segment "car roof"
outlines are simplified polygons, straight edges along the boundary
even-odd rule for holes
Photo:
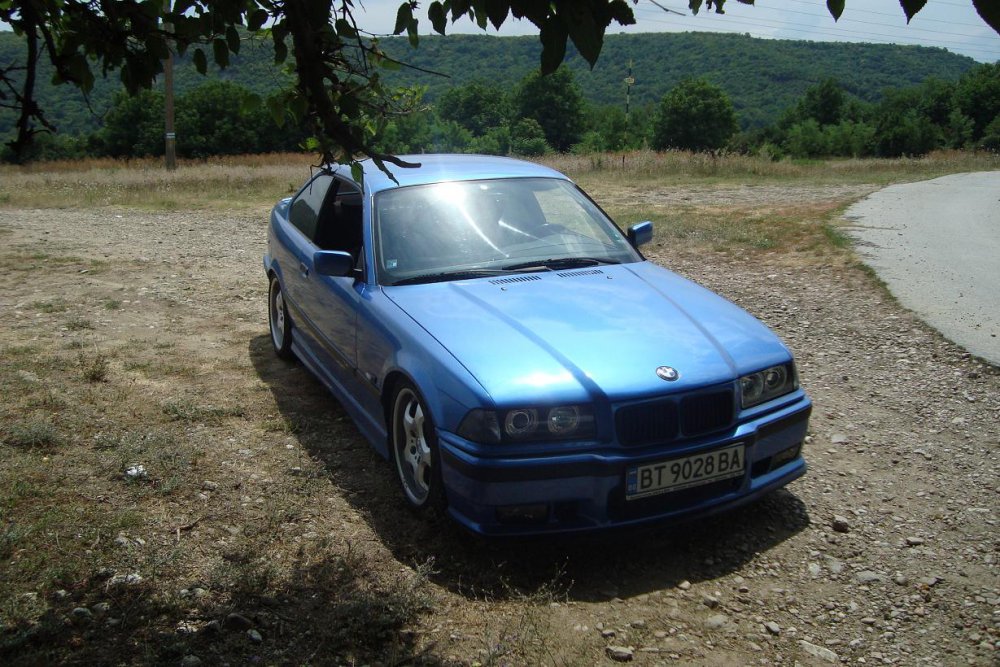
[[[372,194],[385,190],[408,186],[459,180],[477,180],[497,178],[512,178],[539,177],[569,180],[566,176],[548,167],[521,160],[503,157],[462,154],[422,154],[397,156],[407,162],[419,163],[419,167],[412,168],[402,167],[386,162],[385,166],[397,180],[397,184],[370,159],[361,161],[366,186]],[[349,165],[331,165],[331,169],[341,176],[352,179]]]

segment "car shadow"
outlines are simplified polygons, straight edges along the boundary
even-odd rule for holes
[[[756,557],[804,530],[811,523],[805,504],[792,492],[784,488],[748,506],[698,521],[666,527],[620,529],[589,536],[506,539],[486,539],[471,535],[448,518],[429,520],[415,516],[407,506],[389,465],[365,440],[336,399],[300,365],[276,359],[267,335],[251,339],[248,351],[259,378],[270,388],[283,419],[296,426],[295,437],[306,452],[323,464],[330,479],[400,562],[423,568],[434,582],[469,598],[506,598],[543,593],[578,601],[595,601],[629,597],[673,587],[684,581],[713,580],[737,571]]]

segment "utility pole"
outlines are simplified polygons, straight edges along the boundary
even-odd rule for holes
[[[168,55],[163,62],[165,91],[165,166],[167,170],[176,170],[176,137],[174,124],[173,56],[170,42],[168,39]],[[172,24],[163,21],[163,31],[169,34],[172,32]],[[169,12],[171,8],[171,0],[164,0],[164,12]]]
[[[625,155],[628,145],[628,136],[630,112],[630,90],[635,81],[632,74],[633,62],[630,58],[628,69],[628,75],[624,80],[626,85],[625,100],[625,123],[624,142],[622,160],[622,166],[625,167]]]

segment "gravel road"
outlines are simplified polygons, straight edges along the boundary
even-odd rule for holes
[[[851,229],[861,255],[906,307],[914,311],[951,340],[995,364],[1000,364],[1000,172],[981,172],[946,176],[928,181],[890,186],[873,194],[849,208],[844,217],[858,223]]]

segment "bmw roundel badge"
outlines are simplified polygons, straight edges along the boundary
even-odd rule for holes
[[[656,375],[663,380],[671,382],[679,379],[680,375],[676,369],[668,366],[661,366],[656,369]]]

